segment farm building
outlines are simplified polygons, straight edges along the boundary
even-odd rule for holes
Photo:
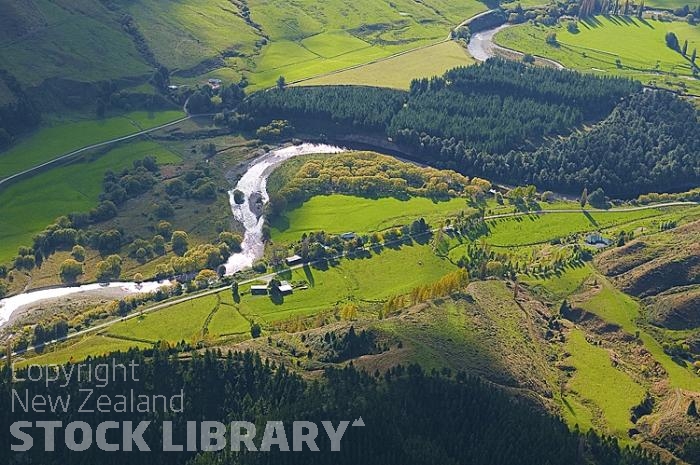
[[[292,294],[293,292],[293,287],[286,281],[281,281],[279,286],[278,289],[281,294],[285,295]]]
[[[268,291],[268,289],[266,285],[251,285],[250,289],[251,293],[251,295],[267,295]]]
[[[586,243],[594,246],[600,248],[606,247],[612,243],[612,241],[602,236],[600,232],[596,232],[590,234],[586,236],[585,241]]]
[[[286,258],[285,261],[288,266],[290,266],[298,264],[302,262],[303,258],[301,256],[297,255],[293,255],[291,256]]]
[[[341,239],[346,240],[352,240],[356,238],[358,236],[353,232],[346,232],[340,235]]]

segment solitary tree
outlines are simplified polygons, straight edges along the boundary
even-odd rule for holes
[[[679,51],[679,42],[677,36],[672,32],[668,32],[665,36],[666,45],[670,48],[674,50]]]
[[[695,47],[692,52],[690,60],[693,65],[695,65],[696,58],[697,56],[697,51]]]
[[[687,413],[689,416],[696,417],[698,416],[698,413],[696,405],[694,398],[690,403],[687,410]]]
[[[588,193],[587,188],[584,188],[580,198],[580,203],[582,208],[585,207],[588,202]]]
[[[687,55],[688,43],[687,39],[685,39],[681,51],[681,52],[684,57]]]
[[[277,87],[279,90],[283,90],[286,86],[286,81],[284,77],[285,76],[279,76],[276,82]]]

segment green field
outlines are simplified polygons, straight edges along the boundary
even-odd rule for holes
[[[465,66],[471,64],[473,60],[461,45],[453,41],[448,41],[415,50],[396,56],[346,70],[317,77],[300,82],[300,85],[332,85],[343,84],[362,85],[408,89],[412,79],[441,75],[447,70],[459,66]]]
[[[369,233],[407,224],[421,217],[425,218],[428,223],[434,222],[468,208],[464,198],[456,198],[442,202],[434,202],[427,198],[413,197],[408,200],[400,200],[393,198],[370,199],[351,196],[334,194],[329,196],[315,196],[301,206],[285,213],[282,217],[272,222],[272,239],[278,242],[292,242],[300,240],[302,234],[314,231],[323,231],[336,234],[351,231],[359,233]]]
[[[155,127],[180,118],[184,116],[181,111],[168,111],[149,113],[141,111],[128,113],[122,116],[114,117],[101,120],[86,120],[43,127],[25,138],[8,150],[0,153],[0,179],[22,171],[83,147],[134,133],[144,129]]]
[[[569,213],[558,213],[538,215],[530,215],[492,220],[488,221],[490,231],[487,240],[491,245],[502,247],[521,246],[546,242],[556,238],[562,238],[572,234],[600,230],[642,219],[658,216],[663,213],[663,209],[649,209],[634,211],[600,211],[590,210],[585,212]]]
[[[164,341],[175,343],[183,340],[188,342],[200,340],[207,316],[218,307],[219,300],[216,295],[209,295],[196,300],[189,301],[174,305],[164,310],[124,321],[111,326],[107,334],[121,337],[132,338],[137,340]]]
[[[572,355],[566,361],[577,369],[569,383],[569,387],[582,401],[594,404],[594,410],[600,409],[603,413],[602,426],[607,426],[611,433],[623,438],[627,435],[627,430],[633,426],[630,420],[630,409],[642,400],[646,390],[625,373],[613,366],[608,352],[587,342],[585,335],[581,330],[575,330],[570,333],[566,346],[566,351]],[[585,419],[595,415],[584,411],[580,412],[576,409],[584,406],[579,403],[570,403],[564,407],[570,410],[566,417],[571,418],[583,418],[585,423]]]
[[[665,45],[666,32],[675,32],[681,44],[688,40],[688,56],[694,48],[700,48],[700,28],[681,21],[665,22],[630,17],[598,16],[578,23],[579,32],[570,33],[565,26],[547,27],[539,25],[527,24],[505,29],[496,34],[495,41],[500,45],[523,52],[554,59],[569,68],[601,75],[617,75],[637,79],[646,84],[655,84],[664,87],[678,88],[685,85],[691,93],[700,94],[700,81],[693,77],[688,60]],[[551,31],[556,33],[558,46],[548,45],[544,39]],[[616,62],[619,58],[620,67]]]
[[[107,354],[118,351],[126,351],[132,348],[146,349],[151,345],[138,341],[132,341],[113,338],[97,335],[83,336],[79,341],[72,341],[61,347],[48,349],[40,355],[31,359],[31,363],[51,365],[52,364],[65,363],[69,361],[80,361],[89,356],[98,356]]]
[[[31,245],[33,235],[42,230],[57,217],[76,211],[87,211],[96,205],[102,188],[102,179],[107,170],[117,170],[131,165],[132,161],[150,155],[155,156],[160,163],[173,163],[181,160],[178,155],[153,142],[143,142],[139,141],[116,147],[91,161],[82,160],[65,166],[55,168],[9,186],[0,191],[0,263],[8,262],[16,255],[18,246]]]

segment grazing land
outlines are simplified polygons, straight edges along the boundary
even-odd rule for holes
[[[345,195],[335,194],[336,195],[314,197],[301,206],[286,213],[272,222],[272,239],[277,242],[289,242],[298,241],[304,233],[323,231],[333,234],[340,234],[346,232],[355,232],[361,234],[379,232],[391,228],[408,224],[417,218],[424,217],[430,224],[439,224],[440,220],[464,210],[470,210],[464,198],[456,198],[446,201],[435,201],[422,197],[412,197],[406,201],[393,198],[370,199]]]
[[[504,29],[495,35],[496,43],[505,47],[555,60],[568,68],[603,76],[608,75],[622,76],[637,79],[646,84],[681,90],[687,88],[689,93],[700,94],[700,82],[692,74],[689,58],[693,49],[700,48],[700,27],[679,21],[669,22],[618,16],[598,16],[577,22],[578,32],[571,32],[563,25],[552,27],[528,24]],[[675,33],[681,43],[688,41],[688,58],[666,46],[665,35],[669,32]],[[556,34],[557,45],[549,45],[545,39],[552,32]]]
[[[141,112],[133,112],[122,115],[101,120],[87,120],[72,122],[60,123],[50,126],[46,126],[27,136],[16,145],[4,152],[0,152],[0,179],[4,178],[86,146],[125,136],[179,119],[185,115],[180,111],[164,111],[155,113]]]
[[[474,63],[472,59],[461,45],[453,41],[447,41],[438,44],[406,52],[397,56],[379,60],[350,69],[331,73],[306,80],[300,81],[298,85],[335,85],[342,84],[387,87],[402,89],[408,89],[412,79],[430,77],[443,74],[447,70],[459,66],[464,66]]]

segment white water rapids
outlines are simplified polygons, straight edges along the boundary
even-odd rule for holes
[[[242,251],[231,256],[226,265],[227,273],[231,274],[250,267],[257,260],[263,256],[264,246],[262,235],[264,221],[261,208],[251,207],[251,195],[255,198],[261,198],[265,204],[269,199],[266,188],[268,176],[283,162],[295,156],[318,153],[338,153],[344,151],[342,148],[324,144],[303,143],[270,151],[253,160],[248,169],[229,193],[231,207],[234,218],[244,226],[245,232],[241,246]],[[138,286],[135,282],[116,282],[105,285],[95,283],[78,286],[59,287],[28,292],[0,300],[0,327],[8,322],[13,313],[21,307],[47,300],[77,294],[85,295],[96,294],[108,289],[121,295],[148,293],[170,284],[169,280],[159,282],[145,282]],[[245,194],[245,202],[240,205],[234,204],[233,193],[236,188]]]
[[[268,176],[283,162],[298,155],[317,153],[339,153],[345,149],[329,145],[304,143],[271,151],[257,158],[238,182],[235,189],[242,191],[245,195],[245,202],[240,205],[235,204],[233,197],[233,190],[229,192],[233,216],[238,221],[244,226],[245,232],[242,244],[242,252],[232,255],[226,265],[227,273],[231,274],[250,267],[257,260],[263,256],[264,246],[262,235],[264,220],[258,208],[251,206],[251,195],[258,194],[264,203],[268,202],[269,198],[266,188]]]

